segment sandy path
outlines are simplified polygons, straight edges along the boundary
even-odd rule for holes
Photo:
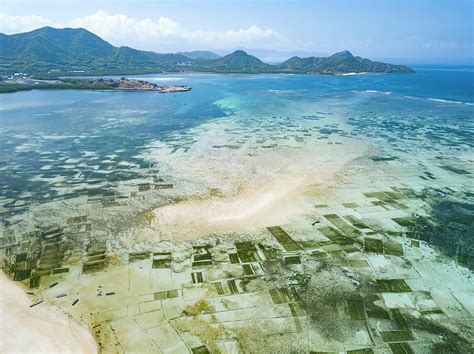
[[[95,341],[91,334],[77,323],[69,318],[58,309],[44,302],[34,308],[30,308],[31,301],[22,289],[8,279],[4,273],[0,271],[0,353],[24,353],[28,352],[35,353],[98,353]]]

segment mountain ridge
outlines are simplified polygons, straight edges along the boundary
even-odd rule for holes
[[[201,50],[194,50],[196,51],[177,52],[177,54],[180,54],[185,56],[191,59],[200,60],[211,60],[221,58],[221,56],[211,51]]]
[[[208,51],[201,51],[174,53],[159,53],[134,49],[126,46],[116,47],[86,29],[42,27],[33,31],[9,35],[0,34],[0,74],[12,74],[16,72],[47,76],[70,75],[112,75],[135,74],[175,71],[215,72],[220,73],[302,73],[334,75],[348,73],[374,72],[379,73],[410,73],[414,71],[406,66],[382,63],[352,55],[349,51],[342,51],[327,57],[293,57],[277,65],[268,64],[242,50],[237,50],[225,56],[215,58],[216,54]]]

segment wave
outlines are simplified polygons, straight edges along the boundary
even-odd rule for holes
[[[423,97],[419,97],[407,95],[404,95],[403,98],[411,99],[416,100],[425,100],[449,104],[462,104],[472,106],[474,106],[474,102],[468,102],[452,100],[445,99],[441,98]],[[356,90],[351,91],[351,92],[358,93],[368,93],[375,94],[392,95],[393,93],[389,91],[381,91],[369,89],[368,90],[364,90],[360,91]]]
[[[457,104],[461,104],[465,103],[465,102],[449,100],[436,98],[428,98],[429,101],[432,101],[446,103]]]
[[[361,91],[355,90],[351,92],[360,93],[372,93],[377,94],[390,95],[393,93],[389,91],[382,91],[367,89],[369,90],[363,90]]]
[[[167,82],[168,81],[179,81],[184,79],[180,77],[151,77],[135,78],[134,76],[134,79],[139,80],[151,80]]]
[[[474,103],[470,102],[466,102],[460,101],[450,100],[439,98],[434,98],[428,97],[430,98],[417,97],[406,95],[402,97],[416,100],[422,100],[427,99],[425,100],[432,101],[441,103],[454,104],[462,104],[472,106],[474,106]]]
[[[251,75],[260,75],[258,76],[253,76],[243,77],[240,79],[247,80],[261,80],[262,78],[265,79],[280,79],[284,77],[282,76],[267,76],[264,74],[248,74]],[[294,75],[292,74],[284,74],[287,76]],[[237,75],[243,75],[241,74],[234,74]]]
[[[348,72],[350,73],[344,73],[339,75],[342,76],[351,76],[362,75],[366,75],[369,73],[365,72]]]
[[[270,93],[281,94],[294,93],[298,91],[296,90],[287,90],[273,89],[269,89],[268,92]]]

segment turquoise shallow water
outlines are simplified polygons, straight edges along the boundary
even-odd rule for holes
[[[159,139],[172,145],[177,133],[184,134],[188,129],[210,121],[232,116],[236,119],[258,125],[259,119],[267,119],[282,114],[288,116],[287,124],[291,128],[291,119],[304,119],[310,112],[316,120],[319,114],[315,107],[320,103],[343,113],[355,133],[377,139],[382,143],[403,149],[418,147],[438,147],[465,153],[471,151],[474,138],[473,118],[474,114],[474,72],[472,67],[418,66],[414,75],[367,75],[361,76],[255,75],[173,74],[140,75],[136,77],[163,84],[185,84],[193,87],[191,92],[176,94],[160,94],[144,92],[36,91],[0,95],[0,212],[5,218],[26,211],[29,204],[102,193],[113,190],[117,183],[140,178],[143,171],[152,166],[141,154],[149,143]],[[397,143],[399,138],[406,138],[401,146]],[[193,137],[187,137],[188,144],[193,144]],[[233,102],[222,106],[221,102]]]

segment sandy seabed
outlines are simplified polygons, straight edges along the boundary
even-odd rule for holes
[[[423,200],[402,195],[420,193],[435,183],[419,176],[433,176],[441,189],[447,186],[459,193],[467,190],[468,178],[442,169],[436,155],[421,152],[399,151],[390,146],[350,135],[318,134],[318,129],[326,126],[345,128],[344,121],[332,114],[321,121],[304,120],[295,128],[293,123],[272,118],[262,124],[242,126],[231,120],[204,124],[192,131],[193,145],[176,150],[177,135],[170,145],[162,141],[151,142],[143,154],[160,171],[144,181],[149,188],[151,183],[172,182],[169,190],[134,191],[122,206],[103,208],[77,200],[78,210],[59,202],[48,212],[43,204],[41,215],[47,215],[52,226],[73,216],[87,219],[94,229],[87,244],[96,245],[108,235],[104,257],[110,261],[105,271],[88,274],[79,262],[70,262],[70,272],[44,277],[35,301],[2,274],[0,352],[96,352],[100,350],[111,352],[193,352],[205,346],[212,352],[238,352],[237,341],[244,352],[344,351],[373,348],[378,352],[388,352],[389,346],[380,336],[403,335],[416,352],[426,352],[431,343],[440,344],[442,337],[415,327],[425,323],[444,324],[471,339],[470,329],[465,324],[473,311],[469,295],[472,285],[469,271],[443,258],[426,245],[413,246],[394,219],[409,218],[414,211],[420,211]],[[342,289],[352,296],[366,296],[365,289],[374,289],[378,280],[391,280],[404,283],[411,290],[398,293],[374,291],[369,294],[378,300],[354,303],[343,297],[335,298],[321,284]],[[365,311],[375,307],[405,315],[413,332],[397,331],[398,323],[366,317]],[[116,234],[117,224],[139,208],[147,212],[145,221]],[[239,257],[238,243],[260,253],[266,264],[248,258],[233,264],[230,256]],[[322,233],[335,227],[350,236],[350,245],[339,244]],[[294,290],[301,286],[302,296],[282,303],[273,299],[272,294]],[[269,230],[268,226],[282,230],[297,250],[287,250]],[[363,318],[348,319],[343,307],[361,303]],[[337,338],[322,338],[327,323],[341,328]],[[57,300],[58,291],[71,295],[75,292],[80,302],[72,308],[69,298]],[[323,299],[332,305],[320,310],[316,322],[311,314]],[[175,196],[168,204],[152,197],[159,194]],[[296,274],[302,279],[314,279],[310,286],[293,282]],[[366,250],[366,242],[378,242],[381,251]],[[276,261],[262,251],[280,251]],[[224,328],[231,321],[233,329],[219,333],[214,328]],[[393,244],[398,246],[396,255],[386,253]],[[43,298],[45,302],[31,308],[31,303]],[[199,265],[203,259],[210,259],[210,265]],[[443,161],[455,162],[443,153]],[[52,292],[47,286],[59,282]],[[72,228],[81,229],[85,225],[68,225]],[[92,330],[92,335],[75,320]]]

